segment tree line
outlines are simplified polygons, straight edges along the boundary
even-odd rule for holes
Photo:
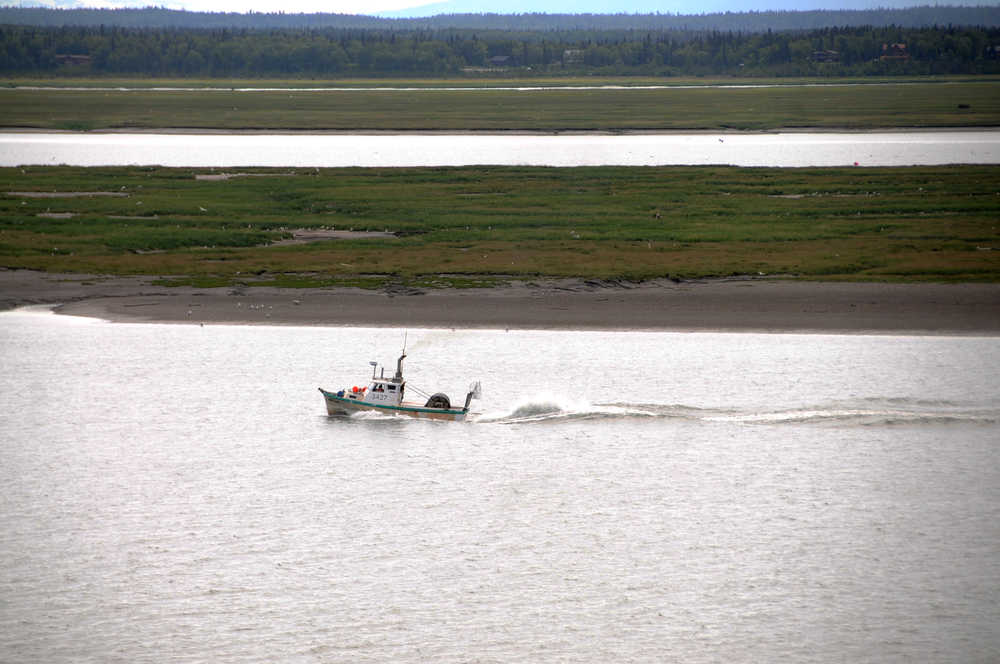
[[[969,26],[1000,27],[1000,8],[987,6],[945,6],[937,5],[892,9],[725,12],[691,15],[666,13],[646,14],[552,14],[536,13],[514,14],[446,14],[416,18],[398,18],[324,13],[194,12],[157,7],[112,9],[21,7],[0,7],[0,24],[57,27],[80,26],[99,27],[231,29],[237,28],[257,30],[286,29],[363,29],[396,31],[456,29],[518,31],[611,31],[615,30],[662,31],[717,31],[756,32],[892,25],[902,27]]]
[[[1000,73],[1000,28],[976,27],[914,28],[892,27],[846,27],[799,31],[738,32],[734,31],[585,31],[545,32],[449,30],[291,29],[280,30],[87,27],[41,27],[0,25],[0,73],[11,75],[128,75],[159,77],[281,77],[440,76],[473,72],[481,74],[554,75],[588,74],[641,75],[844,76]]]

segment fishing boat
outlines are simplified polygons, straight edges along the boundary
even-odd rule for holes
[[[448,396],[442,393],[427,394],[412,386],[408,390],[423,397],[423,403],[404,400],[408,389],[403,376],[403,360],[407,357],[405,349],[397,362],[396,375],[386,378],[384,366],[378,376],[378,362],[370,362],[373,368],[372,378],[367,385],[354,386],[333,392],[320,388],[329,416],[342,416],[364,411],[403,415],[420,418],[456,421],[464,420],[469,411],[472,399],[480,397],[481,387],[478,381],[471,385],[462,407],[453,407]]]

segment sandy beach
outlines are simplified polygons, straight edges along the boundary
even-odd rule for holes
[[[0,273],[0,310],[35,304],[54,304],[58,313],[99,318],[115,322],[485,328],[500,329],[619,329],[866,333],[973,334],[1000,335],[1000,284],[901,284],[822,282],[739,278],[683,282],[660,280],[641,284],[579,280],[540,280],[487,289],[334,289],[218,288],[214,289],[174,288],[153,285],[154,277],[112,277],[2,269]]]

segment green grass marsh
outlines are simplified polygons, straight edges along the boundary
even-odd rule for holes
[[[690,278],[762,274],[811,279],[920,281],[997,281],[1000,276],[1000,166],[951,166],[894,168],[585,167],[577,168],[509,167],[326,169],[240,169],[241,176],[220,180],[196,179],[211,169],[143,167],[29,167],[0,169],[0,266],[76,273],[168,275],[196,285],[376,286],[393,281],[448,286],[492,285],[510,277]],[[374,232],[297,244],[273,244],[301,229],[330,229]]]
[[[715,87],[702,85],[669,88],[500,90],[487,81],[481,89],[335,90],[308,90],[301,82],[288,84],[298,89],[239,91],[239,81],[220,82],[233,88],[168,90],[130,89],[33,89],[15,86],[0,89],[5,127],[83,131],[109,129],[139,130],[169,128],[212,130],[393,131],[565,131],[769,130],[786,128],[847,129],[1000,126],[1000,99],[995,78],[927,79],[890,83]]]

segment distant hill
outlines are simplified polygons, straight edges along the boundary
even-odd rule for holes
[[[629,14],[658,14],[681,15],[767,12],[795,12],[807,10],[851,10],[900,9],[920,6],[921,2],[912,0],[629,0]],[[443,0],[430,4],[395,11],[377,12],[381,16],[398,18],[407,17],[428,17],[438,15],[503,13],[508,14],[524,14],[539,13],[537,0],[505,0],[501,7],[493,0]],[[544,14],[611,14],[622,13],[621,0],[544,0]],[[969,6],[998,6],[997,0],[981,0],[965,4]],[[952,4],[944,1],[935,4]]]
[[[210,29],[233,28],[256,30],[301,29],[441,30],[460,29],[514,31],[610,31],[631,30],[654,31],[726,31],[755,32],[820,29],[838,27],[871,26],[928,27],[936,25],[1000,27],[1000,6],[963,7],[929,6],[895,9],[740,12],[685,15],[663,14],[495,14],[457,13],[414,18],[397,18],[339,14],[223,13],[188,12],[154,7],[138,9],[58,9],[0,6],[0,24],[42,26],[109,26],[140,28],[199,28]]]

